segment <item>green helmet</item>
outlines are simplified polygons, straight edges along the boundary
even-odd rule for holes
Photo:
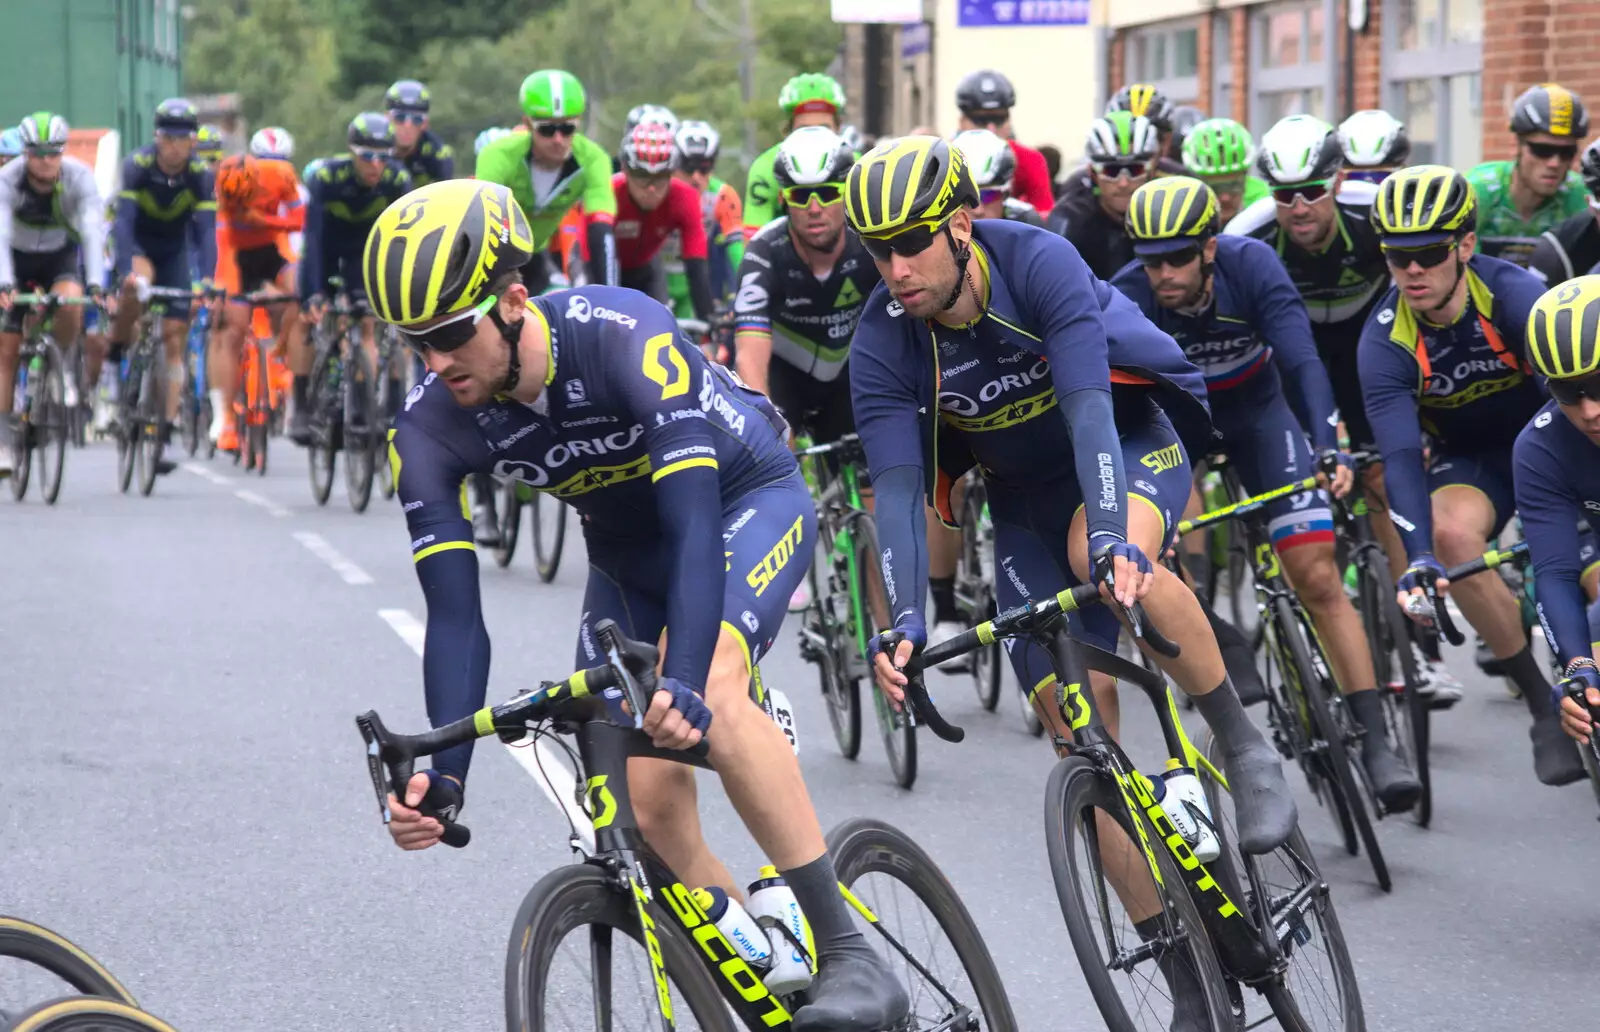
[[[1187,169],[1195,175],[1205,177],[1235,176],[1244,174],[1250,169],[1254,155],[1254,141],[1249,131],[1239,123],[1229,118],[1212,118],[1200,122],[1191,128],[1182,148],[1182,160]]]
[[[523,80],[520,90],[520,106],[525,115],[532,120],[573,119],[581,117],[586,109],[586,95],[583,87],[577,78],[566,70],[548,69],[533,72]]]
[[[799,110],[819,110],[825,107],[835,113],[841,112],[847,103],[842,88],[834,78],[822,73],[805,73],[792,77],[780,92],[779,103],[786,115],[791,117]]]

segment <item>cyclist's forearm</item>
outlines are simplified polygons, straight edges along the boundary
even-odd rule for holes
[[[1109,391],[1087,389],[1071,393],[1061,404],[1072,442],[1076,471],[1084,500],[1088,535],[1092,539],[1099,535],[1127,541],[1126,483],[1119,440]]]
[[[873,480],[873,491],[876,499],[873,516],[882,550],[880,561],[884,571],[891,612],[891,623],[898,623],[901,616],[908,612],[922,614],[927,591],[928,557],[926,546],[927,531],[921,468],[912,466],[897,466],[879,473]]]
[[[615,286],[620,283],[620,272],[612,227],[609,221],[590,219],[587,224],[586,235],[589,257],[586,264],[590,283],[594,285],[608,285]]]
[[[105,243],[106,231],[103,213],[98,196],[87,198],[80,204],[75,221],[87,286],[103,284],[105,279]],[[4,264],[6,272],[10,273],[9,245],[0,241],[0,250],[5,253]],[[2,234],[5,241],[10,239],[9,211],[5,216],[7,223]]]
[[[663,536],[674,559],[674,588],[667,603],[667,651],[661,672],[701,691],[705,687],[721,627],[716,609],[708,609],[707,601],[723,598],[726,576],[757,577],[759,570],[726,572],[721,533],[719,474],[714,466],[693,465],[676,467],[669,461],[657,471],[668,474],[655,481],[655,489]]]
[[[119,199],[114,225],[114,247],[116,259],[115,272],[119,280],[130,272],[132,259],[138,252],[134,234],[134,228],[138,210],[136,199],[129,193],[123,193]]]
[[[1335,448],[1338,444],[1335,422],[1336,403],[1327,373],[1318,359],[1284,372],[1283,378],[1287,399],[1299,422],[1311,438],[1314,448],[1319,451]]]
[[[738,332],[735,337],[735,367],[739,376],[747,385],[763,393],[768,393],[768,375],[772,351],[770,333]]]
[[[689,289],[691,304],[697,319],[707,321],[713,316],[714,304],[711,290],[708,261],[703,258],[698,259],[684,259],[684,269]]]
[[[1384,453],[1384,481],[1390,509],[1390,516],[1399,532],[1409,560],[1424,552],[1432,552],[1431,500],[1428,491],[1421,449],[1417,447]]]
[[[431,555],[417,562],[417,573],[426,600],[427,617],[423,664],[426,707],[431,724],[438,727],[473,713],[484,704],[490,664],[490,643],[482,616],[476,554],[471,549],[453,549]],[[433,768],[465,780],[473,748],[469,742],[433,756]]]
[[[192,244],[195,248],[202,279],[209,279],[214,276],[217,264],[216,241],[216,213],[214,201],[209,207],[204,202],[194,212],[190,226]]]
[[[9,198],[0,192],[0,284],[14,284],[15,273],[12,255],[12,242],[14,227],[14,215]]]
[[[1587,603],[1577,576],[1542,572],[1536,575],[1535,588],[1539,618],[1552,648],[1563,668],[1575,658],[1591,658],[1591,638],[1587,615]]]

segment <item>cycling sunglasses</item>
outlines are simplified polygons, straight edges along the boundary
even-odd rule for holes
[[[357,159],[365,162],[374,163],[383,162],[393,157],[393,151],[388,149],[352,148],[352,153]]]
[[[26,151],[28,155],[36,157],[60,156],[63,152],[63,148],[55,145],[41,143],[27,146]]]
[[[415,353],[423,357],[430,351],[440,353],[450,353],[462,347],[476,335],[478,324],[498,301],[498,295],[491,295],[478,305],[438,324],[421,329],[397,327],[402,338]]]
[[[911,227],[887,238],[859,235],[860,240],[871,257],[878,261],[888,261],[892,253],[905,257],[913,257],[928,249],[945,228],[945,222],[933,227],[922,225]]]
[[[1446,262],[1456,250],[1458,242],[1452,239],[1436,244],[1420,247],[1409,248],[1391,247],[1387,244],[1382,247],[1387,263],[1392,267],[1399,269],[1406,269],[1414,262],[1424,269],[1434,268]]]
[[[1380,184],[1393,173],[1394,169],[1361,169],[1346,169],[1345,174],[1346,179],[1350,181],[1370,183],[1375,185]]]
[[[577,124],[572,122],[541,122],[534,127],[536,134],[546,138],[552,138],[557,136],[572,137],[577,131]]]
[[[992,188],[980,190],[979,196],[981,205],[989,205],[1000,201],[1009,196],[1011,192],[1009,187],[1003,188]]]
[[[1210,180],[1204,180],[1218,196],[1241,196],[1245,187],[1245,179],[1241,177],[1232,179]]]
[[[396,109],[389,112],[392,121],[422,126],[428,119],[428,114],[423,112],[406,111]]]
[[[828,207],[841,202],[843,198],[844,183],[825,183],[814,185],[798,185],[782,189],[782,196],[786,205],[799,208],[807,208],[814,198],[822,207]]]
[[[1201,255],[1201,248],[1197,246],[1190,246],[1180,250],[1149,254],[1142,254],[1136,256],[1143,268],[1156,269],[1166,265],[1174,268],[1182,268],[1194,261]]]
[[[683,159],[680,166],[688,174],[708,173],[714,171],[716,163],[714,159]]]
[[[1146,176],[1150,170],[1150,162],[1140,161],[1110,161],[1092,163],[1091,166],[1095,174],[1099,177],[1112,180],[1120,180],[1124,178],[1136,179]]]
[[[1566,162],[1571,162],[1576,156],[1578,152],[1577,144],[1554,144],[1531,142],[1525,142],[1523,146],[1538,160],[1548,160],[1552,158],[1559,158]]]
[[[1586,377],[1567,379],[1548,379],[1547,384],[1550,394],[1559,404],[1571,406],[1578,404],[1584,399],[1600,402],[1600,374],[1592,374]]]
[[[1292,207],[1297,198],[1303,200],[1308,204],[1314,204],[1330,194],[1330,180],[1317,180],[1273,189],[1272,194],[1276,203],[1283,207]]]
[[[642,187],[660,188],[665,186],[670,182],[672,175],[671,171],[667,171],[651,173],[638,170],[630,169],[625,172],[627,178]]]

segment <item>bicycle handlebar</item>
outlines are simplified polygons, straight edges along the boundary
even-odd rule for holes
[[[576,672],[558,684],[546,684],[497,706],[486,707],[451,723],[415,735],[389,732],[374,709],[355,717],[366,746],[368,769],[384,824],[391,822],[388,794],[403,800],[418,756],[432,756],[444,750],[494,734],[511,741],[524,735],[530,724],[560,716],[584,721],[609,719],[603,696],[608,689],[620,688],[632,712],[635,728],[640,728],[656,686],[657,648],[627,638],[613,620],[604,620],[594,630],[607,662]],[[471,841],[470,829],[423,803],[418,811],[443,823],[442,842],[457,849]],[[685,752],[700,760],[707,756],[708,744],[705,739]]]
[[[1253,513],[1271,502],[1290,495],[1317,489],[1316,477],[1308,477],[1303,479],[1200,515],[1190,520],[1181,521],[1176,528],[1180,536],[1216,523],[1241,517]]]
[[[800,456],[813,456],[833,453],[837,451],[856,452],[864,452],[858,435],[854,433],[849,433],[832,442],[813,446],[799,450],[796,454]]]
[[[65,307],[86,307],[101,304],[98,300],[87,295],[79,296],[64,296],[46,292],[15,293],[11,302],[16,305],[43,305],[54,308]]]
[[[1527,541],[1521,541],[1507,549],[1490,551],[1475,559],[1446,570],[1445,578],[1451,582],[1482,573],[1518,559],[1527,555],[1530,550]]]

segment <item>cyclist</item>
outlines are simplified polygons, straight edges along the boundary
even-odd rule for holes
[[[1589,203],[1586,209],[1575,214],[1541,234],[1531,253],[1528,268],[1548,285],[1555,285],[1583,274],[1600,262],[1600,139],[1585,148],[1580,161],[1581,176],[1589,195]]]
[[[960,132],[951,141],[952,146],[961,152],[979,190],[979,204],[973,214],[973,218],[1004,218],[1043,228],[1044,220],[1032,205],[1014,195],[1016,166],[1015,154],[1006,141],[987,129],[972,129]]]
[[[1040,152],[1015,141],[1010,113],[1016,102],[1015,89],[1007,77],[995,70],[979,70],[967,74],[957,85],[955,101],[960,114],[958,130],[987,129],[1006,141],[1013,154],[1015,171],[1012,193],[1019,200],[1030,205],[1040,212],[1048,212],[1054,204],[1050,175]]]
[[[224,135],[219,127],[209,122],[200,126],[196,137],[195,156],[210,170],[221,160],[225,152],[224,145]]]
[[[1183,164],[1183,149],[1189,136],[1195,127],[1207,119],[1206,114],[1195,107],[1185,105],[1174,108],[1170,119],[1172,129],[1162,158],[1178,164]]]
[[[1047,225],[1072,243],[1097,278],[1108,280],[1133,259],[1133,251],[1124,229],[1124,217],[1130,197],[1152,175],[1161,149],[1155,125],[1145,117],[1117,110],[1092,122],[1085,148],[1089,164],[1086,178],[1092,183],[1092,190],[1066,191],[1051,213]]]
[[[0,168],[23,155],[23,145],[20,132],[16,127],[10,127],[0,131]]]
[[[0,329],[0,478],[13,470],[11,414],[26,306],[13,304],[13,291],[31,285],[61,297],[82,297],[86,282],[92,294],[100,294],[105,275],[105,209],[91,168],[64,153],[70,127],[63,117],[42,110],[26,117],[18,128],[25,158],[0,169],[0,305],[8,309]],[[82,308],[64,307],[55,314],[53,332],[62,349],[69,348],[78,338],[83,326]],[[85,386],[98,385],[104,351],[84,342]],[[64,402],[70,407],[78,404],[76,379],[68,376]]]
[[[1152,85],[1136,83],[1124,86],[1108,101],[1104,114],[1108,116],[1116,112],[1126,112],[1132,115],[1147,118],[1156,129],[1158,136],[1158,162],[1153,175],[1187,175],[1186,170],[1180,160],[1168,156],[1174,134],[1177,109],[1161,90]]]
[[[1217,201],[1206,185],[1191,177],[1162,177],[1139,188],[1130,205],[1126,222],[1138,258],[1112,280],[1156,326],[1170,334],[1205,375],[1218,449],[1229,457],[1246,492],[1257,494],[1312,475],[1316,469],[1306,436],[1321,457],[1335,457],[1341,467],[1330,486],[1341,497],[1352,485],[1348,456],[1336,446],[1334,393],[1318,357],[1304,303],[1272,247],[1252,238],[1218,235]],[[1401,812],[1413,806],[1422,786],[1386,741],[1384,710],[1360,617],[1343,589],[1326,496],[1320,492],[1287,497],[1266,507],[1271,539],[1287,576],[1311,616],[1350,711],[1364,727],[1362,760],[1380,797],[1388,809]]]
[[[1517,433],[1540,408],[1544,399],[1521,354],[1529,313],[1543,290],[1537,278],[1510,263],[1475,252],[1475,193],[1463,175],[1443,166],[1422,164],[1394,173],[1380,185],[1371,213],[1395,281],[1366,323],[1358,348],[1365,405],[1383,461],[1391,518],[1399,528],[1410,565],[1396,585],[1403,607],[1428,584],[1445,591],[1444,568],[1480,556],[1510,518],[1514,506],[1511,450]],[[1518,603],[1498,576],[1465,579],[1451,591],[1466,619],[1483,638],[1521,692],[1534,720],[1531,735],[1537,776],[1542,783],[1558,785],[1585,777],[1550,702],[1550,690],[1523,630]],[[1431,442],[1429,467],[1423,468],[1423,431]]]
[[[657,255],[668,236],[676,231],[681,241],[680,255],[695,317],[705,321],[712,316],[713,305],[707,263],[708,247],[698,190],[672,174],[678,162],[673,130],[665,124],[643,121],[623,139],[620,153],[622,169],[612,180],[616,211],[615,233],[621,285],[638,290],[664,304],[669,300],[665,273]]]
[[[294,154],[294,141],[292,136],[287,130],[277,127],[266,127],[253,134],[250,141],[248,151],[254,157],[292,162]]]
[[[1378,184],[1390,174],[1408,164],[1411,148],[1405,125],[1384,110],[1367,109],[1353,113],[1338,126],[1338,134],[1346,165],[1344,177],[1347,181],[1359,181]]]
[[[790,79],[780,92],[779,103],[787,119],[786,134],[808,125],[825,125],[837,133],[840,128],[846,100],[842,87],[829,75],[817,73],[803,73]],[[766,224],[783,213],[774,171],[781,142],[759,156],[750,167],[744,199],[746,236],[751,237]]]
[[[517,130],[505,127],[490,127],[480,132],[474,140],[474,157],[480,154],[489,144]]]
[[[302,319],[310,327],[324,319],[329,298],[343,292],[358,302],[372,300],[363,296],[358,268],[364,243],[381,213],[412,188],[408,171],[394,158],[394,131],[388,118],[380,112],[362,112],[347,127],[348,156],[327,159],[310,182],[304,221],[304,247],[298,269],[298,293],[304,304]],[[310,432],[306,393],[312,355],[304,355],[304,365],[293,366],[291,437],[297,443],[308,444]],[[376,322],[370,314],[361,320],[360,333],[370,369],[378,368]],[[341,288],[329,283],[334,277],[343,280]]]
[[[1531,309],[1528,327],[1529,354],[1553,397],[1519,433],[1513,452],[1516,503],[1535,572],[1539,616],[1553,653],[1567,678],[1583,684],[1589,705],[1600,707],[1600,672],[1596,668],[1582,576],[1579,527],[1593,531],[1600,522],[1600,468],[1595,452],[1600,440],[1600,276],[1587,275],[1548,290]],[[1574,702],[1562,698],[1558,686],[1556,699],[1568,735],[1585,743],[1593,729],[1588,713]]]
[[[885,279],[868,300],[852,346],[851,396],[871,472],[894,633],[874,638],[876,680],[897,701],[906,680],[900,669],[928,639],[923,611],[927,563],[921,547],[925,502],[951,525],[950,488],[976,462],[984,472],[995,530],[996,585],[1002,610],[1093,578],[1125,605],[1142,598],[1154,622],[1183,648],[1178,660],[1157,659],[1189,693],[1218,737],[1239,808],[1241,847],[1251,853],[1269,850],[1292,832],[1296,813],[1277,754],[1250,721],[1227,679],[1196,599],[1178,579],[1146,558],[1161,551],[1190,490],[1181,434],[1200,442],[1211,435],[1200,374],[1171,339],[1144,320],[1128,299],[1093,277],[1073,249],[1053,233],[1001,219],[972,220],[976,189],[960,153],[935,136],[912,136],[875,147],[850,172],[845,196],[846,216]],[[1017,644],[1010,659],[1052,730],[1069,734],[1038,693],[1054,682],[1046,655],[1034,644]],[[1074,618],[1079,634],[1100,647],[1114,649],[1119,627],[1108,608],[1093,607]],[[1115,694],[1097,679],[1096,694],[1115,734]],[[1154,910],[1130,905],[1131,917],[1148,920]],[[1124,469],[1142,462],[1145,468],[1131,482]]]
[[[226,157],[216,168],[216,193],[219,205],[217,282],[230,296],[272,288],[274,292],[293,297],[296,288],[295,257],[288,237],[304,228],[306,214],[294,168],[287,160],[242,154]],[[243,348],[252,329],[253,309],[246,304],[228,303],[223,309],[219,332],[214,335],[208,363],[213,415],[212,433],[220,451],[234,452],[239,447],[233,401],[239,393]],[[301,355],[303,330],[296,303],[287,302],[268,311],[284,346],[289,348],[289,369],[309,372],[309,356]]]
[[[368,290],[378,310],[424,358],[431,373],[394,426],[391,447],[418,574],[429,607],[423,672],[430,718],[436,725],[459,718],[484,704],[489,654],[470,526],[461,513],[457,489],[466,474],[495,471],[563,497],[584,515],[590,569],[576,651],[578,666],[594,665],[593,624],[614,618],[628,636],[653,642],[666,631],[662,679],[643,723],[659,748],[687,748],[706,737],[712,761],[753,836],[788,881],[814,932],[820,969],[808,1004],[793,1016],[797,1030],[895,1028],[910,1009],[904,989],[860,933],[844,903],[793,751],[749,693],[754,666],[777,633],[788,593],[803,578],[815,532],[813,504],[784,440],[787,429],[768,402],[701,357],[662,306],[632,291],[596,285],[544,298],[529,298],[517,268],[534,254],[531,228],[507,189],[482,182],[448,181],[422,188],[380,217],[365,252]],[[628,782],[644,836],[665,861],[695,884],[738,888],[700,836],[692,767],[639,757]],[[390,828],[398,845],[417,850],[437,843],[442,826],[412,809],[422,799],[459,809],[471,752],[470,744],[436,755],[434,768],[414,776]]]
[[[1267,183],[1251,173],[1255,156],[1254,140],[1246,128],[1232,119],[1216,118],[1198,122],[1186,136],[1182,150],[1182,162],[1188,173],[1211,187],[1218,200],[1220,220],[1226,226],[1241,210],[1254,204],[1271,193]]]
[[[413,188],[435,181],[454,178],[455,158],[453,148],[429,129],[430,93],[426,86],[415,80],[406,79],[395,82],[385,94],[384,107],[393,129],[395,140],[395,157],[410,175]]]
[[[1528,88],[1512,105],[1509,129],[1518,138],[1515,160],[1486,162],[1466,173],[1477,197],[1480,251],[1526,267],[1539,235],[1587,208],[1588,194],[1581,178],[1572,168],[1581,142],[1589,133],[1587,110],[1578,94],[1551,82]]]
[[[711,294],[719,304],[732,299],[736,274],[741,262],[744,248],[744,230],[742,202],[735,187],[714,176],[714,170],[720,147],[720,134],[709,123],[689,119],[681,123],[674,137],[678,163],[675,174],[695,188],[700,198],[702,219],[708,239],[708,254]],[[667,263],[668,283],[673,309],[680,316],[689,311],[689,288],[681,263],[675,256],[674,261]],[[676,252],[682,241],[674,235],[668,246]]]
[[[114,225],[115,281],[122,291],[110,335],[113,350],[129,345],[144,307],[140,288],[152,286],[188,291],[193,284],[192,267],[206,272],[200,287],[211,290],[210,273],[216,268],[216,208],[212,173],[194,154],[199,125],[196,107],[186,99],[172,98],[161,102],[154,116],[154,142],[132,153],[124,162]],[[166,415],[169,424],[175,419],[181,399],[189,306],[184,302],[168,301],[162,327],[166,366]],[[170,472],[176,465],[163,457],[157,472]]]

